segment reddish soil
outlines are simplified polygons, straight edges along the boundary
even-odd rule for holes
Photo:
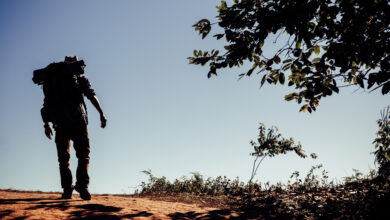
[[[69,200],[57,199],[62,195],[59,193],[52,193],[6,190],[0,190],[0,219],[227,219],[237,217],[236,213],[231,211],[221,210],[211,207],[207,207],[197,204],[192,204],[177,202],[162,201],[123,195],[92,195],[92,200],[88,201],[81,200],[78,194],[73,194],[73,198]]]

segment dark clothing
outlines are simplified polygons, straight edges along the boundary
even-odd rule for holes
[[[87,127],[88,119],[86,108],[84,101],[84,96],[91,100],[96,95],[89,81],[85,76],[68,74],[64,72],[58,74],[53,76],[43,84],[43,88],[45,95],[43,107],[41,111],[43,122],[52,122],[56,131],[55,135],[61,179],[61,186],[66,189],[72,187],[72,175],[69,162],[70,156],[70,142],[72,139],[78,162],[76,174],[77,181],[75,185],[81,188],[88,188],[89,180],[88,172],[90,147]]]
[[[70,155],[70,142],[72,139],[78,161],[78,165],[76,175],[77,180],[76,185],[82,188],[87,188],[89,181],[88,171],[89,163],[89,156],[90,150],[88,134],[87,125],[82,121],[73,124],[61,125],[56,125],[55,129],[56,131],[55,137],[55,141],[57,146],[58,159],[59,163],[61,180],[61,184],[62,188],[70,188],[72,185],[72,176],[69,163]]]
[[[89,99],[91,99],[96,95],[90,83],[86,77],[80,75],[58,74],[43,84],[43,88],[45,95],[44,103],[41,112],[42,118],[44,122],[53,122],[54,125],[67,124],[72,124],[81,120],[88,124],[87,112],[83,97],[85,96]]]
[[[81,188],[88,188],[89,180],[88,172],[90,147],[87,127],[88,121],[86,108],[83,96],[87,96],[88,99],[92,99],[96,95],[88,80],[85,76],[73,76],[73,80],[77,80],[72,85],[76,85],[68,91],[58,91],[63,87],[59,86],[57,89],[57,95],[47,96],[45,94],[44,106],[51,111],[50,115],[56,131],[55,138],[57,149],[62,188],[70,188],[72,185],[72,175],[69,164],[70,154],[70,142],[72,139],[78,162],[76,174],[77,181],[75,185]]]
[[[81,194],[83,199],[87,198],[89,194],[87,189],[89,182],[88,172],[90,147],[87,127],[88,121],[87,110],[84,100],[84,96],[91,100],[94,105],[96,101],[95,94],[88,79],[84,75],[85,61],[77,61],[76,57],[70,58],[65,62],[53,63],[45,68],[34,71],[33,82],[42,86],[45,97],[43,106],[41,110],[42,118],[45,124],[45,129],[48,129],[48,122],[52,122],[55,130],[55,140],[57,147],[58,158],[61,178],[61,184],[65,191],[63,192],[72,192],[72,175],[69,164],[70,154],[70,142],[72,139],[78,160],[76,190]],[[71,195],[62,196],[68,199]],[[49,138],[51,137],[46,133]]]

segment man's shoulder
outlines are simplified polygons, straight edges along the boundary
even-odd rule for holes
[[[89,98],[90,98],[95,95],[95,93],[93,89],[91,84],[86,76],[82,75],[82,77],[80,74],[78,81],[79,81],[79,85],[81,89],[81,90],[84,94],[85,95]]]
[[[79,75],[78,78],[78,80],[81,85],[90,86],[90,83],[87,77],[83,75]]]

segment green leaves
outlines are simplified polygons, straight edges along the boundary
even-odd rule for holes
[[[390,39],[387,34],[390,20],[386,1],[372,1],[368,5],[362,1],[354,1],[352,8],[349,0],[331,1],[311,1],[307,0],[297,1],[290,0],[274,2],[275,1],[236,1],[229,1],[229,6],[225,0],[218,7],[217,24],[222,31],[213,35],[217,40],[226,39],[222,56],[205,55],[205,51],[188,58],[191,64],[202,65],[209,64],[209,71],[208,76],[216,75],[219,70],[225,68],[240,67],[246,62],[253,64],[252,68],[243,73],[240,71],[239,77],[250,76],[255,72],[264,74],[260,83],[262,87],[266,81],[270,84],[284,84],[287,76],[289,86],[293,86],[298,91],[295,99],[299,103],[304,102],[307,106],[301,106],[301,111],[315,111],[317,107],[309,103],[318,103],[321,98],[340,92],[334,80],[343,81],[364,89],[367,83],[367,89],[373,90],[381,88],[382,94],[389,94],[390,89]],[[285,38],[287,40],[271,47],[279,46],[274,53],[264,56],[263,51],[264,42],[271,34],[275,34],[275,42]],[[211,32],[210,20],[202,19],[194,25],[195,29],[204,38]]]
[[[283,138],[277,127],[273,126],[267,129],[263,123],[260,123],[259,132],[257,142],[251,140],[250,143],[255,151],[250,154],[256,157],[253,166],[252,173],[250,181],[252,180],[256,173],[259,166],[265,157],[273,157],[281,154],[285,154],[289,152],[295,152],[298,156],[302,158],[306,158],[308,156],[304,152],[300,143],[296,144],[292,137],[288,139]],[[259,157],[263,158],[259,161],[257,161]]]
[[[388,82],[384,84],[382,88],[382,91],[381,91],[383,95],[387,94],[390,90],[390,82]]]
[[[316,63],[320,62],[321,58],[319,57],[315,58],[311,61],[314,63]]]
[[[295,93],[291,93],[287,95],[284,97],[286,101],[290,101],[297,97],[298,95],[299,97],[298,93],[293,92]]]
[[[305,112],[306,110],[307,108],[308,110],[308,105],[306,104],[302,106],[299,111],[301,112]]]
[[[246,75],[249,76],[252,74],[255,68],[251,68],[247,73]]]
[[[273,61],[277,64],[279,64],[281,60],[279,56],[275,56],[273,59]]]
[[[300,40],[296,42],[296,49],[300,49],[301,47],[302,41]]]
[[[222,57],[218,56],[219,52],[218,50],[212,50],[211,52],[207,51],[195,50],[193,52],[194,57],[188,57],[190,65],[191,64],[196,64],[204,66],[206,63],[210,62],[210,70],[208,76],[209,78],[212,74],[216,76],[216,72],[217,66],[223,66],[223,63],[225,62],[216,63],[216,61],[220,61]]]
[[[267,154],[268,156],[272,157],[280,154],[284,154],[290,151],[293,151],[299,154],[297,155],[304,158],[307,156],[303,152],[302,147],[300,143],[296,144],[292,138],[287,139],[282,137],[282,135],[278,132],[278,128],[274,126],[267,129],[265,125],[261,123],[259,129],[259,134],[257,142],[251,141],[251,144],[254,148],[254,152],[250,154],[253,156],[262,156]]]
[[[209,20],[207,19],[201,19],[201,20],[197,22],[197,23],[192,26],[195,27],[195,31],[198,31],[201,36],[202,34],[202,39],[204,39],[209,33],[211,29],[211,25]]]
[[[225,35],[223,34],[216,34],[212,37],[216,37],[218,41],[220,39]]]
[[[376,151],[374,152],[375,156],[375,161],[380,164],[379,173],[383,175],[386,167],[390,165],[390,157],[389,159],[390,151],[390,106],[388,106],[381,111],[381,118],[377,121],[379,128],[378,132],[377,133],[377,137],[374,141],[375,147]],[[389,173],[387,173],[388,177]]]
[[[315,54],[318,55],[320,54],[320,47],[319,46],[315,46],[313,49]]]
[[[282,72],[281,74],[280,72],[279,79],[280,84],[282,84],[283,85],[285,81],[285,76]]]
[[[334,92],[339,93],[339,89],[336,85],[330,84],[329,83],[329,88],[334,91]]]

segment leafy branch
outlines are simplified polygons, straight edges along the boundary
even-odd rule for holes
[[[300,143],[296,144],[293,138],[286,139],[282,137],[281,133],[279,133],[277,127],[273,126],[267,129],[263,123],[261,123],[259,128],[259,135],[256,143],[254,140],[249,141],[255,151],[251,153],[251,156],[255,156],[255,158],[252,169],[251,177],[249,181],[251,182],[255,176],[261,163],[267,156],[272,157],[282,154],[286,154],[288,152],[295,152],[298,156],[302,158],[306,158],[308,156],[304,152]],[[309,156],[314,159],[318,156],[314,153],[313,153]]]
[[[372,91],[378,88],[382,88],[382,94],[390,93],[390,22],[390,5],[384,0],[372,1],[368,3],[364,1],[348,0],[329,1],[311,0],[296,1],[292,0],[278,1],[244,1],[234,0],[230,7],[224,0],[217,8],[218,12],[217,22],[212,23],[207,19],[202,19],[193,26],[204,39],[211,31],[213,24],[217,24],[224,31],[213,35],[217,40],[226,39],[225,52],[220,55],[218,50],[207,51],[195,50],[194,56],[188,58],[190,64],[201,65],[209,65],[208,77],[216,76],[219,69],[244,66],[244,62],[249,62],[252,66],[245,72],[239,74],[239,78],[263,73],[260,84],[283,84],[288,81],[288,86],[294,86],[296,91],[285,96],[286,101],[294,100],[299,104],[303,103],[299,111],[315,111],[322,97],[326,97],[339,92],[339,88],[351,85]],[[283,34],[289,38],[269,59],[263,55],[263,48],[265,40],[272,34],[276,35],[275,43]],[[376,88],[372,89],[375,84]]]

